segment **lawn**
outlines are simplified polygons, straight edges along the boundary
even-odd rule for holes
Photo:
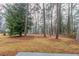
[[[14,37],[4,36],[0,35],[0,55],[16,55],[17,52],[24,52],[22,51],[29,52],[40,52],[55,53],[69,53],[70,55],[70,53],[74,54],[78,54],[79,52],[79,42],[75,41],[75,39],[65,37],[61,36],[60,35],[59,40],[55,39],[55,36],[50,37],[50,36],[45,37],[41,36],[32,36],[32,35],[25,37],[24,36],[20,37]]]

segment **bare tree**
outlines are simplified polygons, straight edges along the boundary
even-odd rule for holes
[[[58,39],[59,35],[59,27],[60,23],[59,25],[60,19],[60,10],[61,4],[59,3],[55,4],[57,5],[57,15],[56,26],[56,39]]]
[[[69,35],[71,30],[70,21],[70,4],[68,4],[68,16],[67,27],[67,32]]]
[[[43,23],[44,28],[43,31],[44,37],[46,37],[45,28],[45,4],[43,2],[43,15],[44,25]]]
[[[52,23],[53,15],[54,4],[49,5],[51,6],[51,36],[53,33],[53,27]]]
[[[25,28],[24,33],[26,37],[28,31],[27,28],[27,27],[28,15],[29,4],[27,2],[26,6],[27,10],[26,11],[26,17],[25,24]]]
[[[71,32],[73,32],[73,3],[71,3]]]

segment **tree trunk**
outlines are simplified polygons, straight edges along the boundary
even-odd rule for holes
[[[4,36],[6,36],[6,33],[3,33]]]
[[[50,36],[53,35],[53,26],[52,22],[53,16],[53,12],[54,4],[51,4],[51,32]]]
[[[22,32],[21,33],[20,31],[19,36],[22,36]]]
[[[72,15],[73,9],[73,3],[71,3],[71,31],[73,34],[73,13]]]
[[[44,37],[46,37],[45,28],[45,6],[43,2],[43,12],[44,22],[44,26],[43,24],[44,28],[43,30],[45,31],[43,31]]]
[[[56,39],[58,39],[59,35],[59,26],[60,16],[59,18],[60,12],[60,5],[62,4],[58,3],[57,4],[57,18],[56,22],[57,20],[56,25]]]
[[[68,17],[67,28],[67,32],[69,35],[71,31],[70,20],[70,4],[68,4]]]
[[[25,26],[25,32],[24,33],[26,37],[28,31],[27,29],[27,26],[28,14],[29,11],[28,10],[29,4],[27,2],[26,9],[27,7],[26,15]]]
[[[61,3],[59,6],[59,34],[62,34],[62,19],[61,8]]]
[[[79,25],[78,23],[77,35],[76,36],[76,40],[79,41]]]

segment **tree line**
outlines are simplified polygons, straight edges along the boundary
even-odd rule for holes
[[[9,35],[11,36],[12,35],[17,35],[22,36],[22,34],[25,34],[25,37],[28,33],[32,34],[30,33],[36,34],[40,34],[40,33],[44,35],[45,38],[46,36],[47,35],[51,35],[49,36],[56,35],[56,39],[58,39],[59,35],[66,35],[71,36],[69,35],[74,36],[75,36],[76,31],[74,21],[74,15],[73,15],[75,8],[77,4],[70,3],[66,4],[58,3],[34,3],[36,4],[28,3],[15,3],[13,4],[7,4],[4,6],[5,10],[5,15],[6,23]],[[77,14],[76,12],[75,14]],[[66,14],[63,14],[64,13]]]

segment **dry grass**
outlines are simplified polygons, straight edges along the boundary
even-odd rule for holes
[[[25,38],[26,37],[12,37],[4,36],[0,35],[0,55],[16,55],[16,53],[21,51],[34,52],[41,52],[56,53],[77,53],[75,54],[79,53],[79,43],[77,42],[73,39],[64,37],[60,37],[60,39],[58,40],[54,39],[54,36],[50,37],[49,36],[45,38],[45,37],[38,36],[40,37],[36,36],[29,36]]]

